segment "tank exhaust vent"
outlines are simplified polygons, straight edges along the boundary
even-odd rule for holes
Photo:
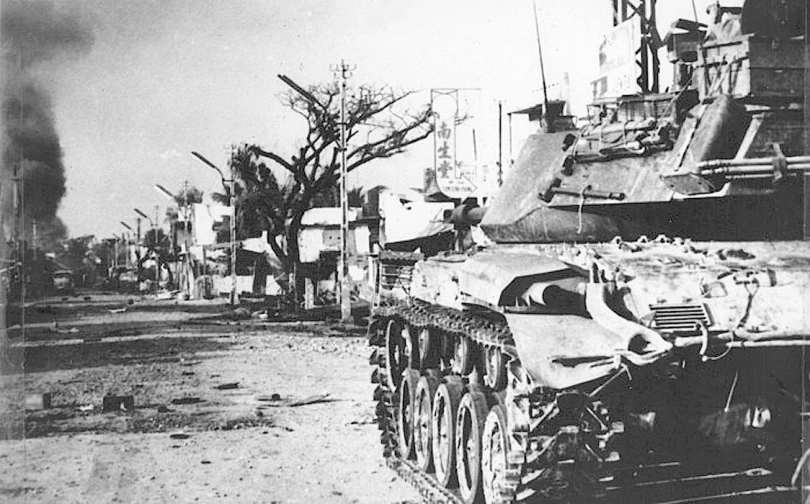
[[[670,304],[663,304],[649,305],[653,315],[652,324],[652,328],[662,331],[669,332],[698,332],[701,326],[706,327],[711,326],[711,321],[705,305],[698,303],[674,303]]]

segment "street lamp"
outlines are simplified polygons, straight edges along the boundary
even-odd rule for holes
[[[167,189],[163,186],[159,184],[155,184],[155,188],[160,192],[172,199],[174,199],[174,195]]]
[[[158,240],[157,220],[158,210],[157,204],[155,207],[155,219],[154,221],[145,213],[137,208],[133,209],[139,215],[149,221],[153,232],[153,237],[155,244],[155,250],[153,251],[155,256],[155,282],[154,280],[155,287],[154,289],[156,298],[158,293],[160,272],[159,271],[159,258],[157,250]]]
[[[197,152],[193,151],[190,153],[208,166],[216,171],[220,176],[223,187],[227,194],[232,213],[230,220],[229,231],[231,259],[231,269],[232,287],[230,299],[230,303],[233,305],[239,304],[236,281],[237,281],[236,268],[236,213],[235,190],[235,179],[232,165],[230,168],[230,179],[226,179],[222,171],[215,165]]]
[[[174,256],[175,262],[174,274],[178,277],[177,281],[179,287],[180,286],[178,269],[175,252],[177,246],[176,229],[176,225],[173,225],[171,220],[169,221],[170,227],[170,233],[172,252],[172,256]],[[159,184],[155,184],[155,189],[159,192],[168,197],[173,201],[176,201],[175,196],[167,189],[163,186]]]
[[[183,203],[179,204],[178,198],[163,186],[159,184],[155,184],[155,189],[177,203],[182,208],[183,226],[184,224],[183,233],[184,244],[183,267],[184,286],[181,290],[185,291],[190,290],[189,279],[193,276],[191,271],[189,243],[188,239],[189,229],[189,209],[188,186],[188,181],[184,181],[183,198]],[[179,246],[176,233],[177,227],[175,222],[175,227],[171,230],[172,246],[172,250]],[[178,273],[178,286],[180,283]],[[178,270],[176,267],[175,271],[177,274]]]
[[[150,226],[154,228],[155,224],[149,216],[137,208],[134,208],[134,211],[143,218],[148,220],[150,222]]]

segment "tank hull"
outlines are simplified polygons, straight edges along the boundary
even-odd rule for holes
[[[810,333],[803,315],[810,306],[810,251],[803,242],[743,243],[694,242],[663,240],[572,245],[495,245],[472,254],[445,255],[416,263],[408,301],[379,308],[370,335],[376,372],[379,420],[387,453],[402,472],[414,470],[440,493],[464,503],[463,495],[438,483],[429,468],[410,467],[414,453],[401,451],[403,430],[419,422],[401,420],[410,400],[402,397],[403,375],[413,369],[416,377],[433,377],[440,383],[459,381],[462,395],[482,393],[484,411],[502,411],[510,434],[507,453],[517,477],[498,480],[498,493],[509,496],[502,502],[544,502],[557,492],[570,503],[597,498],[605,502],[659,502],[713,496],[733,502],[768,497],[796,498],[791,480],[800,458],[805,392],[810,386],[801,370]]]

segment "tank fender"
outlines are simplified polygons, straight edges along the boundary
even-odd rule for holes
[[[607,303],[609,292],[608,283],[588,283],[586,287],[585,301],[586,309],[596,323],[620,337],[625,343],[620,351],[621,355],[634,364],[641,365],[655,361],[665,353],[672,349],[673,345],[663,339],[659,333],[636,322],[624,318],[617,314]]]
[[[625,319],[612,310],[607,302],[610,292],[608,283],[588,283],[585,287],[585,304],[589,317],[573,313],[531,314],[505,312],[505,316],[514,340],[522,364],[535,382],[551,388],[562,389],[586,383],[609,375],[621,366],[622,358],[638,366],[652,363],[667,355],[673,345],[665,340],[656,332],[638,323]],[[544,285],[538,282],[537,287],[542,292]]]
[[[509,326],[522,365],[536,384],[557,389],[564,389],[592,381],[612,374],[621,366],[621,360],[618,354],[624,343],[618,335],[602,327],[592,319],[578,314],[531,314],[506,312],[504,316]]]

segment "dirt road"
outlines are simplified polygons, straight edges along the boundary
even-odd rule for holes
[[[0,443],[0,502],[267,502],[374,503],[419,502],[419,495],[384,465],[374,414],[365,339],[361,328],[347,332],[323,323],[224,322],[205,318],[226,308],[191,304],[162,306],[139,300],[127,306],[125,299],[94,299],[80,303],[39,303],[31,308],[26,336],[11,336],[5,359],[25,359],[25,372],[7,365],[0,379],[0,407],[4,439]],[[110,412],[102,412],[104,396],[133,396],[134,409],[123,403]],[[23,405],[45,393],[51,393],[51,408],[23,412]]]

